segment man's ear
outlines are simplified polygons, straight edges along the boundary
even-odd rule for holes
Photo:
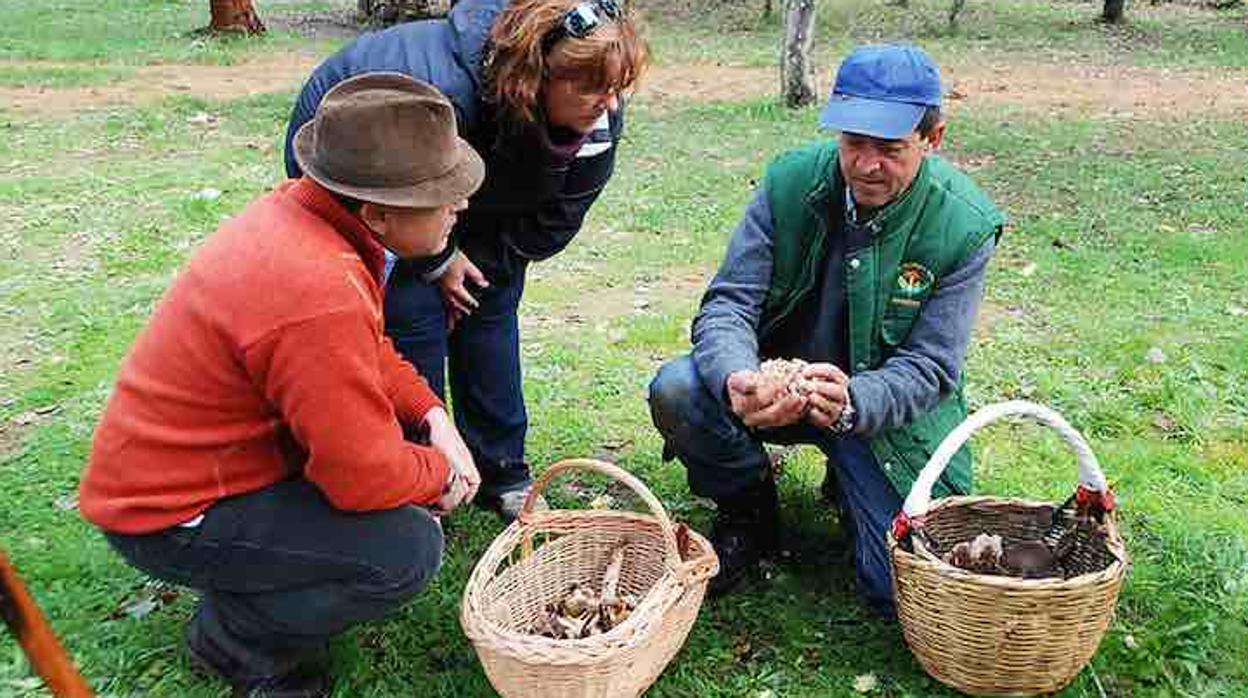
[[[363,202],[360,207],[358,213],[359,218],[377,235],[381,237],[385,237],[385,213],[383,208],[371,202]]]
[[[926,140],[930,150],[933,151],[939,148],[945,134],[947,125],[946,121],[942,119],[931,130]]]

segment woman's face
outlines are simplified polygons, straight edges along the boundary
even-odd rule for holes
[[[546,79],[542,93],[543,108],[549,125],[567,128],[579,133],[588,133],[604,112],[617,109],[619,104],[618,91],[611,86],[603,91],[572,79],[551,77]]]

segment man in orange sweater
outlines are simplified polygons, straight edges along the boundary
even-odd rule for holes
[[[453,108],[438,90],[403,75],[372,72],[340,83],[326,95],[315,117],[300,130],[294,145],[305,177],[286,182],[228,222],[199,249],[165,295],[125,360],[98,428],[81,488],[80,509],[130,564],[156,577],[197,589],[202,595],[186,636],[193,666],[224,676],[240,696],[317,696],[329,694],[329,678],[304,662],[333,635],[353,624],[382,616],[421,590],[438,568],[444,539],[437,518],[473,497],[480,480],[472,458],[441,403],[412,366],[399,357],[382,331],[383,247],[404,258],[441,252],[458,212],[483,180],[482,160],[457,136]]]

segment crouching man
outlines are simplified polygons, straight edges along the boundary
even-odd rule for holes
[[[435,254],[444,248],[455,217],[484,176],[481,159],[457,134],[453,108],[440,92],[407,76],[374,72],[337,84],[296,138],[296,156],[305,174],[260,198],[206,241],[169,288],[126,358],[97,430],[81,488],[80,509],[128,562],[152,576],[197,589],[201,595],[185,639],[194,668],[225,677],[239,696],[329,696],[330,678],[304,661],[333,635],[358,622],[381,617],[420,591],[438,570],[444,540],[438,518],[473,497],[480,480],[471,456],[441,403],[411,365],[399,358],[382,329],[384,247],[402,258]]]
[[[738,583],[778,541],[778,499],[764,443],[813,444],[828,457],[825,490],[836,502],[854,547],[857,581],[868,603],[886,615],[892,612],[891,580],[884,533],[928,456],[965,414],[960,376],[988,265],[1004,220],[983,192],[950,164],[933,154],[945,133],[939,72],[927,53],[910,46],[868,46],[855,49],[842,64],[820,123],[840,136],[787,153],[774,160],[730,242],[725,259],[705,295],[692,328],[692,354],[664,364],[649,388],[653,421],[665,440],[665,455],[676,455],[687,468],[690,490],[717,502],[718,513],[711,536],[722,567],[710,590],[719,594]],[[971,455],[964,449],[954,460],[937,491],[967,493],[971,485]],[[758,370],[763,358],[801,359],[808,363],[792,386]]]

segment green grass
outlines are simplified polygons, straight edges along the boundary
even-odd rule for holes
[[[815,64],[824,76],[853,45],[864,42],[919,42],[941,60],[980,61],[987,55],[1025,54],[1051,61],[1095,61],[1168,67],[1241,68],[1248,66],[1248,9],[1242,7],[1218,13],[1193,5],[1131,3],[1123,26],[1109,27],[1097,22],[1101,4],[1063,0],[1041,3],[1024,0],[968,0],[954,29],[948,26],[949,0],[912,0],[907,7],[874,0],[818,0],[816,13]],[[769,17],[762,15],[762,2],[739,2],[678,12],[679,24],[673,25],[669,3],[652,0],[640,3],[655,30],[652,44],[658,61],[666,63],[704,62],[771,67],[777,58],[783,30],[783,16],[778,10]]]
[[[1054,406],[1086,433],[1119,492],[1133,566],[1114,622],[1093,663],[1062,696],[1145,696],[1248,696],[1248,420],[1248,359],[1242,311],[1248,307],[1248,152],[1248,124],[1202,115],[1161,125],[1137,120],[1058,119],[1012,107],[958,114],[945,153],[968,166],[1014,221],[991,268],[984,325],[968,359],[969,393],[975,405],[1021,396]],[[0,421],[16,448],[0,458],[0,539],[98,693],[117,696],[222,696],[222,687],[192,677],[180,650],[180,629],[192,608],[189,592],[143,619],[108,619],[142,582],[64,502],[74,494],[91,434],[122,356],[173,273],[217,223],[278,180],[281,137],[292,94],[277,94],[219,103],[182,99],[62,117],[0,118]],[[540,464],[575,455],[609,455],[643,477],[676,516],[705,527],[712,511],[688,494],[679,465],[662,463],[644,403],[645,385],[662,361],[688,349],[687,322],[768,156],[817,136],[814,110],[789,112],[765,101],[655,108],[640,101],[633,111],[615,179],[569,251],[534,268],[522,313],[531,459]],[[802,450],[781,484],[786,522],[796,543],[792,561],[767,568],[771,580],[705,608],[684,650],[651,692],[662,696],[849,696],[856,675],[875,673],[883,696],[953,695],[923,675],[894,627],[874,620],[855,600],[835,518],[813,501],[823,470],[816,453]],[[472,510],[449,519],[447,562],[432,588],[394,617],[347,632],[331,648],[341,696],[486,696],[490,689],[457,623],[458,598],[473,564],[499,529],[491,516]],[[1133,49],[1091,26],[1061,29],[1061,17],[1094,15],[1092,5],[971,5],[990,38],[964,33],[925,38],[947,56],[1049,57],[1080,45],[1095,60],[1160,63],[1154,51],[1190,43],[1189,65],[1227,64],[1220,25],[1158,24],[1155,42]],[[89,39],[82,55],[66,56],[72,32],[19,33],[8,16],[0,34],[0,55],[94,61],[107,52],[109,71],[151,60],[203,60],[172,35],[205,22],[203,3],[106,3],[73,4],[72,21],[122,27],[142,7],[160,21]],[[1064,497],[1074,481],[1073,463],[1055,438],[1034,427],[1002,425],[976,437],[980,491],[1052,499]],[[722,35],[653,22],[662,59],[715,56],[727,63],[769,62],[774,26]],[[855,41],[895,7],[824,10],[822,24],[836,52]],[[45,696],[10,639],[0,636],[0,696]],[[92,84],[94,64],[46,71],[35,83]],[[42,4],[7,5],[29,29]],[[188,120],[202,110],[219,117],[206,129]],[[22,84],[21,70],[5,69],[0,82]],[[237,55],[256,49],[233,42],[221,50]],[[1154,346],[1167,355],[1164,364],[1145,360]],[[1129,16],[1172,10],[1131,6]],[[557,488],[557,502],[572,505],[578,498]],[[217,199],[196,198],[206,187],[222,191]]]
[[[261,39],[204,37],[195,31],[209,24],[209,0],[42,0],[35,2],[4,0],[0,7],[0,59],[34,61],[89,61],[101,63],[141,64],[175,62],[230,64],[245,56],[259,52],[296,49],[314,43],[287,26],[290,19],[343,8],[341,0],[323,0],[256,2],[260,18],[273,29]],[[59,76],[51,84],[61,84]]]
[[[36,87],[41,86],[61,88],[99,85],[132,77],[133,70],[123,67],[108,66],[104,67],[74,65],[0,64],[0,85],[16,87]]]

